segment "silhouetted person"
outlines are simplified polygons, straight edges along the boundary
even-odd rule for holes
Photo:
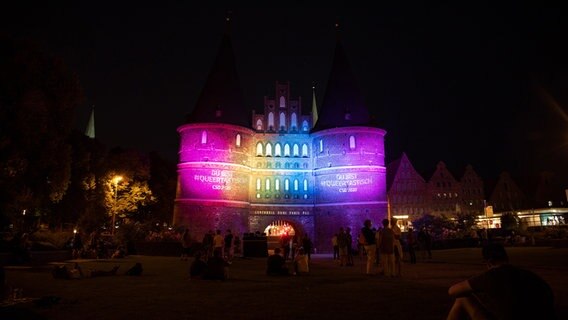
[[[456,298],[447,318],[449,319],[555,319],[553,292],[546,282],[533,272],[516,267],[508,263],[508,256],[503,246],[499,244],[488,244],[481,249],[483,257],[487,264],[488,270],[471,278],[455,284],[449,288],[449,296]]]
[[[222,251],[218,250],[214,250],[213,256],[207,260],[207,267],[204,279],[211,280],[226,280],[228,277],[228,268],[229,264],[222,256]]]
[[[143,270],[142,264],[140,262],[136,262],[134,266],[129,269],[125,274],[131,276],[139,276],[142,274]]]
[[[189,271],[190,275],[190,279],[204,279],[206,272],[207,268],[207,264],[206,262],[202,260],[202,256],[201,252],[196,252],[194,256],[194,259],[190,266],[190,270]]]
[[[281,252],[280,248],[275,248],[273,254],[268,257],[267,262],[267,269],[266,271],[267,275],[289,275],[289,271],[285,264],[286,260],[281,256],[280,252]]]

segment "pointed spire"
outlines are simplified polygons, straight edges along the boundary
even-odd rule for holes
[[[314,129],[316,131],[330,128],[352,126],[367,126],[371,125],[371,120],[368,109],[360,92],[350,66],[339,37],[339,24],[336,23],[337,33],[337,40],[332,67],[328,81],[322,105],[321,104],[318,122]]]
[[[245,106],[244,100],[237,72],[235,60],[229,33],[230,29],[230,11],[226,18],[226,29],[221,42],[215,61],[195,106],[188,118],[186,122],[193,123],[201,123],[210,122],[225,123],[249,127],[249,121],[248,116],[250,112]]]
[[[315,84],[312,88],[313,90],[312,109],[312,127],[315,127],[316,124],[318,119],[318,115],[315,90]]]
[[[85,131],[85,135],[92,139],[95,139],[95,121],[94,110],[94,106],[93,104],[91,114]]]

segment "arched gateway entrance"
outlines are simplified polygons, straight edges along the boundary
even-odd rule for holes
[[[294,250],[297,245],[301,231],[297,225],[291,221],[285,220],[274,220],[265,228],[264,232],[267,236],[267,244],[270,255],[276,247],[283,248],[287,247],[290,251]]]

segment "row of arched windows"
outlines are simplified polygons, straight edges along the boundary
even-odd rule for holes
[[[256,148],[256,156],[273,156],[272,151],[272,145],[269,141],[265,146],[259,141]],[[274,156],[278,157],[282,156],[282,148],[279,142],[274,145]],[[294,144],[292,148],[292,153],[295,158],[300,156],[299,144]],[[356,140],[354,136],[349,136],[349,146],[352,151],[356,148]],[[308,157],[308,148],[307,144],[302,144],[301,157]],[[207,141],[207,132],[202,130],[201,139],[201,143],[206,145]],[[284,156],[290,156],[290,146],[287,142],[284,146]],[[241,145],[241,135],[237,134],[235,137],[235,145],[240,148]],[[324,151],[323,140],[319,140],[319,151],[320,153]],[[440,183],[438,182],[436,187],[440,187]],[[442,187],[445,187],[445,183],[442,182]],[[448,182],[448,188],[452,184]]]
[[[267,129],[271,131],[275,131],[275,117],[273,112],[268,113],[268,125]],[[287,130],[286,119],[286,114],[282,111],[279,116],[279,130]],[[293,131],[297,130],[298,126],[298,122],[296,113],[291,113],[291,120],[290,127]],[[264,129],[262,119],[258,119],[256,122],[256,130],[261,131]],[[305,119],[302,123],[302,131],[309,131],[309,124]]]
[[[202,131],[201,136],[201,144],[207,144],[208,138],[207,131]],[[237,134],[235,137],[235,143],[236,147],[241,147],[241,143],[242,137],[241,139],[241,134]]]
[[[271,191],[273,187],[275,192],[279,192],[282,187],[284,191],[289,191],[292,186],[294,191],[299,191],[300,186],[300,182],[297,178],[292,181],[290,179],[286,178],[282,180],[279,178],[275,178],[273,182],[271,178],[266,178],[263,183],[262,178],[256,178],[256,190],[258,191],[262,190],[267,191]],[[302,188],[304,192],[308,192],[308,180],[304,179],[302,183]]]
[[[279,142],[274,145],[274,154],[273,151],[273,145],[269,142],[264,146],[262,142],[258,142],[256,148],[256,156],[271,156],[280,157],[282,156],[287,157],[291,156],[291,150],[292,152],[292,156],[296,157],[300,157],[300,148],[298,144],[294,144],[291,149],[290,144],[286,143],[283,148]],[[303,144],[301,148],[301,157],[308,157],[309,155],[308,148],[307,144]]]
[[[349,148],[352,150],[356,149],[356,141],[355,136],[350,136],[349,139]],[[322,139],[320,140],[319,141],[319,151],[320,153],[324,152],[324,146],[323,139]]]

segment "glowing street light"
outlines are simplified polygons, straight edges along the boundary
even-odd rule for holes
[[[115,220],[117,208],[118,192],[118,183],[123,180],[123,177],[118,175],[111,180],[114,182],[115,196],[115,204],[112,216],[112,223],[111,230],[111,234],[114,235],[115,224]]]

